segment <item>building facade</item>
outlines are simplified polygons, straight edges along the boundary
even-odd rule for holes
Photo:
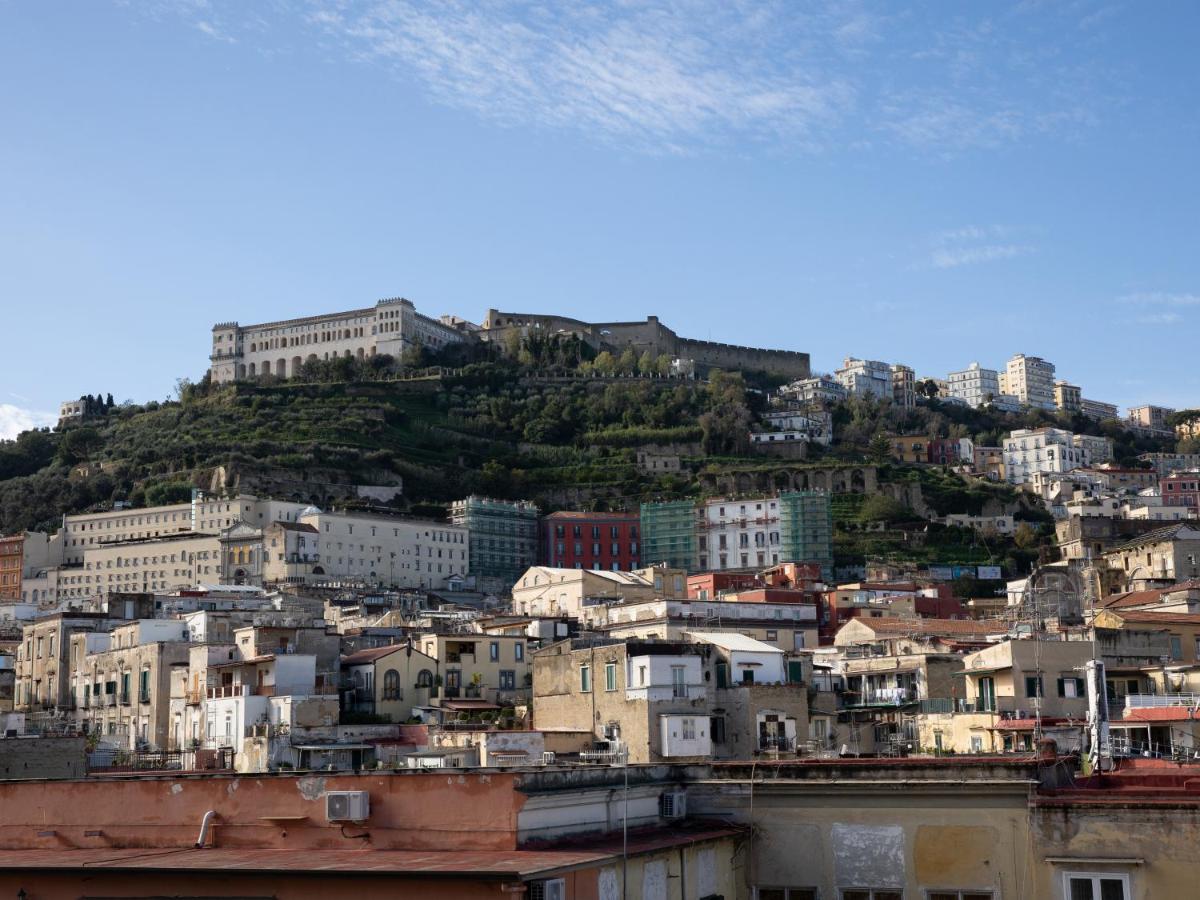
[[[1072,433],[1061,429],[1042,428],[1033,430],[1025,429],[1013,431],[1003,442],[1003,451],[1006,480],[1012,484],[1021,484],[1030,481],[1035,473],[1063,473],[1085,466],[1088,462],[1085,450],[1075,447]]]
[[[1001,393],[1013,395],[1025,406],[1049,410],[1055,410],[1054,388],[1055,384],[1055,366],[1044,359],[1019,353],[1014,355],[1006,364],[1005,376],[1001,386]]]
[[[642,558],[647,565],[665,565],[690,571],[695,570],[698,558],[697,529],[697,513],[695,505],[689,500],[642,503],[640,510],[643,549]]]
[[[1200,510],[1200,469],[1199,471],[1174,473],[1160,480],[1160,492],[1163,504],[1170,506],[1185,506],[1195,510]]]
[[[1060,411],[1068,413],[1080,412],[1082,405],[1082,395],[1080,387],[1061,380],[1054,383],[1054,395],[1055,407]]]
[[[474,496],[452,503],[450,514],[450,523],[467,529],[469,534],[470,574],[508,588],[530,566],[536,562],[538,549],[538,509],[533,503],[525,501],[506,501]]]
[[[1120,417],[1117,405],[1101,401],[1081,398],[1079,412],[1086,417],[1099,421],[1103,421]]]
[[[636,513],[564,512],[552,513],[542,518],[540,525],[540,545],[541,561],[544,565],[557,568],[602,569],[613,571],[630,571],[640,568],[642,557],[641,517]]]
[[[844,359],[842,368],[835,371],[834,377],[850,396],[871,397],[881,400],[893,398],[893,384],[892,367],[885,362],[848,357]]]
[[[342,357],[362,359],[385,354],[398,358],[407,350],[418,346],[436,349],[469,339],[466,328],[419,314],[411,302],[403,298],[381,300],[373,307],[315,316],[243,326],[235,322],[219,323],[213,327],[210,375],[215,384],[264,376],[297,377],[306,362]]]
[[[981,367],[978,362],[972,362],[965,370],[950,372],[946,380],[950,396],[959,398],[973,408],[978,408],[990,402],[1000,394],[998,371]]]

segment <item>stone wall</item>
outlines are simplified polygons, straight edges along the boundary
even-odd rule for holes
[[[85,739],[81,737],[17,737],[0,739],[0,780],[53,779],[82,778],[86,773]]]

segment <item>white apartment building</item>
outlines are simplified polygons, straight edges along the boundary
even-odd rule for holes
[[[317,555],[310,572],[314,580],[350,581],[389,585],[404,588],[447,588],[451,578],[466,578],[469,568],[469,533],[467,528],[433,521],[407,519],[367,513],[327,512],[311,509],[300,517],[301,524],[311,525],[317,532]]]
[[[1085,466],[1089,462],[1086,451],[1075,446],[1073,433],[1065,430],[1052,428],[1042,428],[1033,430],[1025,429],[1013,431],[1003,442],[1003,454],[1007,482],[1014,484],[1021,484],[1032,481],[1035,474],[1063,473]]]
[[[779,389],[779,394],[794,399],[802,404],[807,406],[835,404],[846,399],[848,390],[830,375],[821,375],[812,378],[802,379],[792,382]]]
[[[879,399],[891,399],[893,395],[892,368],[888,363],[848,357],[844,359],[842,368],[835,371],[834,378],[851,396],[872,397]]]
[[[1023,405],[1049,410],[1055,410],[1055,365],[1041,358],[1018,353],[1008,360],[1005,372],[1000,384],[1001,393],[1015,395]]]
[[[778,564],[781,544],[778,500],[774,498],[739,500],[715,498],[705,501],[702,508],[698,546],[701,570],[710,571],[755,568]]]
[[[972,362],[965,370],[950,372],[946,380],[949,396],[963,400],[970,407],[979,408],[1000,395],[998,371],[981,367],[978,362]]]
[[[268,375],[291,377],[297,375],[305,362],[344,357],[367,358],[381,353],[398,357],[410,347],[423,346],[435,349],[465,340],[471,326],[452,317],[437,320],[417,313],[413,304],[404,298],[379,300],[374,307],[246,326],[233,322],[220,323],[212,328],[211,379],[215,384]]]
[[[1110,461],[1114,458],[1114,445],[1112,439],[1100,436],[1078,434],[1073,437],[1074,445],[1085,452],[1089,465]]]

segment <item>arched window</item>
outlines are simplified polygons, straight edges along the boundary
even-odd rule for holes
[[[386,671],[384,678],[383,700],[398,700],[402,699],[400,684],[400,677],[398,671],[394,669],[390,669]]]
[[[424,669],[419,672],[417,679],[416,687],[421,688],[428,688],[433,686],[433,675],[431,671]]]

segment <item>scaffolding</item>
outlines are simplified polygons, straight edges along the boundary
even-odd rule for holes
[[[480,577],[501,579],[509,585],[515,583],[526,570],[536,562],[538,538],[537,530],[538,506],[526,501],[507,501],[475,496],[452,503],[450,519],[453,524],[466,527],[469,532],[469,573]]]
[[[642,559],[646,565],[664,564],[670,567],[694,571],[696,567],[697,551],[696,529],[697,519],[696,506],[690,501],[685,500],[642,504],[640,509],[642,542]]]
[[[792,491],[779,494],[780,542],[780,561],[785,562],[810,563],[821,565],[823,577],[827,580],[832,580],[833,556],[833,531],[832,508],[829,494],[822,491]]]

